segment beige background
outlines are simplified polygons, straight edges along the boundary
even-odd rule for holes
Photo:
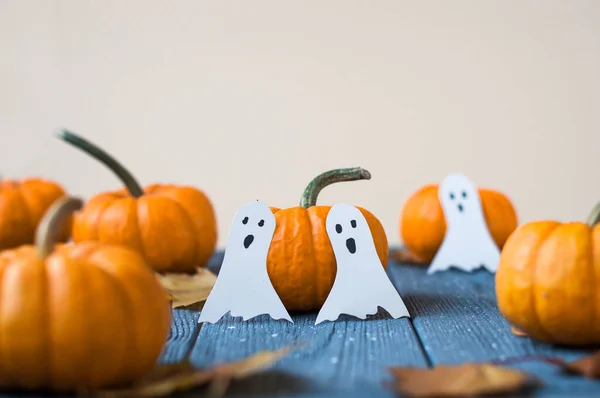
[[[317,174],[330,168],[361,166],[371,171],[373,180],[328,187],[320,197],[322,205],[344,201],[368,208],[383,221],[391,244],[399,243],[398,223],[402,202],[423,183],[440,181],[449,171],[462,171],[479,184],[504,191],[515,203],[522,222],[543,218],[583,220],[600,195],[600,1],[475,1],[264,1],[0,0],[0,169],[5,176],[41,175],[60,180],[71,193],[88,197],[98,191],[120,187],[118,181],[104,167],[50,136],[57,127],[65,126],[102,145],[125,163],[144,184],[163,181],[192,184],[204,190],[213,201],[219,220],[220,244],[223,248],[231,219],[238,206],[256,198],[278,207],[296,206],[304,186]]]

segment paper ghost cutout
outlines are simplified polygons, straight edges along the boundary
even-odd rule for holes
[[[453,173],[446,177],[439,187],[438,193],[446,221],[446,233],[443,241],[427,271],[428,274],[454,267],[464,270],[469,271],[482,267],[493,273],[497,270],[500,256],[500,252],[488,229],[482,208],[478,190],[474,184],[464,175]]]
[[[316,319],[315,325],[327,320],[334,321],[342,314],[351,315],[363,319],[378,312],[378,306],[383,308],[394,318],[411,317],[402,299],[385,272],[377,253],[373,238],[366,220],[362,213],[355,207],[344,203],[338,203],[331,208],[326,219],[326,229],[333,248],[337,264],[337,273],[331,290]]]
[[[284,319],[293,322],[272,284],[267,271],[267,257],[276,225],[275,217],[269,207],[263,203],[256,201],[245,205],[235,214],[232,226],[229,233],[223,261],[215,283],[203,307],[198,322],[217,323],[229,310],[232,317],[241,316],[244,321],[263,314],[267,314],[275,320]]]

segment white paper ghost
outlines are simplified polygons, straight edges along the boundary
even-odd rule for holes
[[[326,219],[326,229],[332,245],[337,264],[337,271],[333,286],[326,300],[318,314],[315,324],[319,324],[325,320],[334,321],[342,314],[351,315],[363,319],[378,312],[378,307],[384,308],[393,318],[410,317],[408,310],[398,292],[388,277],[378,256],[372,235],[365,217],[356,207],[342,203],[338,203],[331,208]]]
[[[202,310],[198,322],[217,323],[229,310],[232,317],[242,317],[244,321],[263,314],[267,314],[275,320],[284,319],[293,322],[272,284],[267,271],[267,257],[276,225],[275,217],[269,207],[263,203],[256,201],[244,205],[235,215],[229,234],[222,265],[216,281]]]
[[[488,229],[482,208],[478,191],[475,185],[464,175],[453,173],[446,177],[439,187],[438,193],[446,221],[446,233],[443,241],[427,271],[428,274],[454,267],[468,272],[482,267],[493,273],[496,272],[500,256],[500,252]]]

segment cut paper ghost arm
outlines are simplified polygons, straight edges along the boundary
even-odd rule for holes
[[[336,259],[337,269],[335,280],[331,290],[317,317],[315,325],[327,320],[334,321],[342,314],[354,316],[363,319],[378,312],[379,307],[385,309],[393,318],[410,317],[408,310],[398,292],[388,277],[377,253],[373,238],[368,224],[364,216],[356,207],[342,203],[338,203],[331,208],[326,219],[326,229],[331,242]]]
[[[446,222],[446,233],[443,241],[427,271],[428,274],[446,270],[453,267],[469,272],[479,268],[484,268],[493,273],[496,272],[500,256],[500,251],[490,233],[484,215],[478,190],[474,184],[464,175],[453,173],[446,177],[440,185],[438,193]]]
[[[222,265],[216,281],[203,307],[198,322],[217,323],[228,311],[232,317],[242,317],[243,321],[265,314],[276,320],[283,319],[293,322],[288,312],[274,289],[267,272],[267,257],[276,225],[275,217],[267,205],[256,200],[245,205],[235,215],[229,234]]]

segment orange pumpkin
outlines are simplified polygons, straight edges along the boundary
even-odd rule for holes
[[[158,272],[192,272],[198,267],[206,265],[215,249],[218,237],[217,232],[216,217],[212,204],[203,192],[193,186],[179,186],[171,184],[152,184],[143,189],[129,172],[112,157],[92,143],[68,131],[61,131],[58,137],[86,152],[110,168],[123,182],[126,188],[110,192],[101,193],[91,198],[74,219],[72,236],[75,243],[93,240],[105,243],[124,245],[141,253],[145,260]]]
[[[21,181],[11,180],[0,180],[0,250],[12,248],[26,244],[33,244],[36,229],[44,214],[53,203],[66,195],[65,190],[55,182],[39,178],[29,178]],[[70,214],[56,235],[57,241],[64,242],[68,240],[71,234],[71,217]]]
[[[27,245],[0,252],[0,387],[37,390],[42,389],[74,392],[115,386],[136,380],[150,370],[158,359],[170,330],[171,312],[167,296],[152,270],[138,253],[124,247],[91,242],[73,245],[65,244],[55,245],[52,239],[63,219],[82,206],[81,199],[66,197],[56,202],[47,212],[38,229],[35,246]]]
[[[499,310],[512,325],[529,336],[542,341],[567,345],[592,345],[600,343],[600,318],[598,314],[600,307],[600,295],[597,290],[600,283],[600,227],[598,223],[600,213],[597,208],[592,214],[588,223],[578,222],[538,221],[521,225],[508,239],[501,253],[499,265],[496,275],[496,293]]]
[[[407,249],[417,258],[420,263],[428,264],[432,261],[444,238],[446,231],[446,223],[445,218],[438,195],[438,184],[431,184],[422,187],[407,199],[401,212],[400,223],[400,237]],[[490,232],[496,244],[501,249],[509,236],[516,228],[518,224],[516,212],[510,200],[503,194],[497,191],[485,189],[478,189],[484,215]]]
[[[325,301],[333,285],[337,268],[332,246],[326,231],[326,218],[331,206],[317,206],[316,203],[319,192],[326,186],[337,182],[370,179],[370,172],[361,168],[351,168],[347,169],[338,169],[326,172],[316,177],[305,190],[299,206],[285,209],[272,208],[276,221],[276,227],[267,258],[267,269],[271,282],[286,308],[290,311],[310,311],[319,309]],[[388,242],[383,226],[375,216],[365,209],[357,207],[365,217],[370,228],[378,254],[384,268],[387,266],[388,254]]]

